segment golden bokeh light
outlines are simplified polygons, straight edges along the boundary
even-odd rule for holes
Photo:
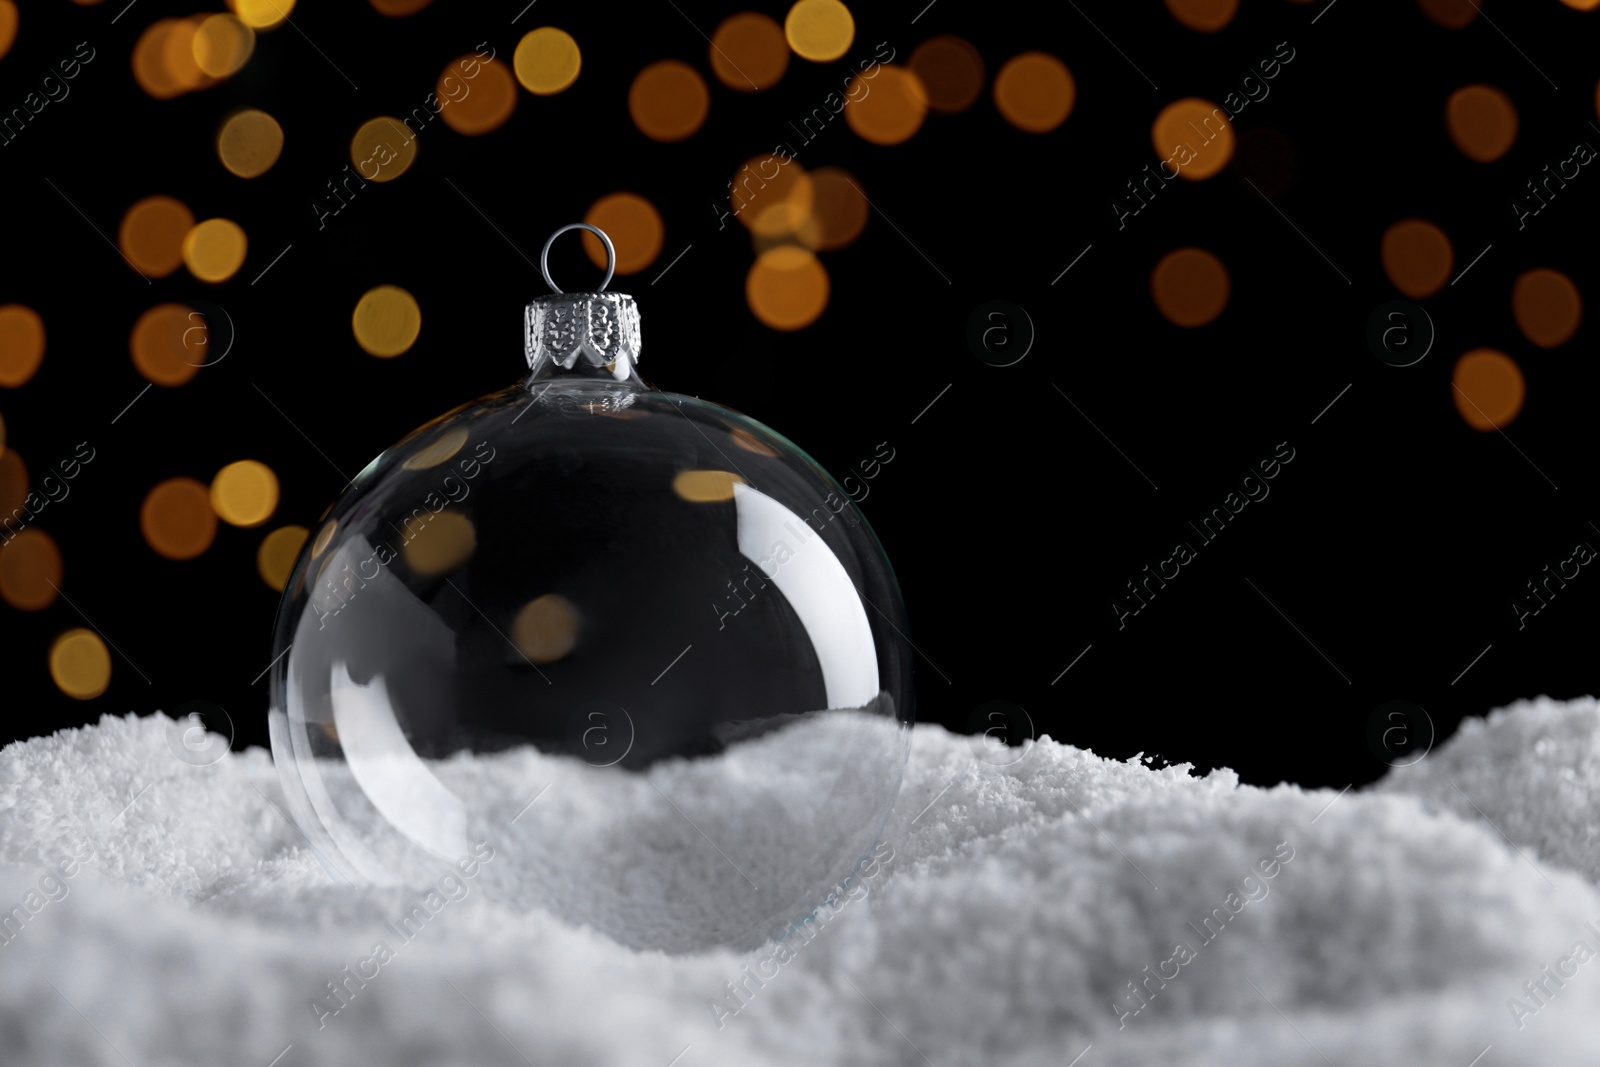
[[[1525,382],[1519,366],[1504,353],[1487,348],[1469,351],[1458,360],[1452,375],[1452,394],[1458,411],[1465,422],[1474,429],[1485,432],[1502,428],[1510,424],[1521,410],[1525,397]]]
[[[697,503],[727,501],[734,497],[734,484],[743,484],[745,479],[736,473],[712,469],[691,469],[678,472],[673,479],[673,491],[683,500]]]
[[[509,635],[516,648],[532,663],[545,664],[557,661],[570,653],[577,643],[579,616],[575,607],[568,599],[557,594],[545,594],[530,601],[519,610],[513,621]]]
[[[1063,62],[1054,56],[1043,52],[1027,52],[1014,57],[1005,64],[996,75],[993,91],[995,103],[1002,116],[1014,126],[1027,132],[1041,134],[1056,129],[1068,118],[1075,102],[1076,86],[1072,74]]]
[[[1600,7],[1600,0],[1561,0],[1562,3],[1571,8],[1582,11],[1590,11]]]
[[[465,55],[448,65],[439,77],[436,92],[440,102],[449,102],[439,114],[450,127],[463,135],[476,136],[491,132],[505,123],[514,112],[518,95],[513,75],[505,65],[492,59],[482,60],[476,55]],[[476,64],[477,72],[464,94],[459,86],[467,85],[460,71],[470,68],[469,64]]]
[[[734,427],[729,430],[734,443],[743,450],[758,455],[769,457],[777,457],[779,453],[747,430],[738,427]]]
[[[1202,249],[1190,247],[1175,250],[1162,258],[1151,271],[1150,286],[1153,299],[1162,315],[1178,326],[1193,328],[1212,322],[1223,312],[1229,300],[1231,285],[1227,270],[1217,257]]]
[[[839,0],[797,0],[788,13],[784,26],[785,37],[795,53],[806,59],[816,62],[830,62],[843,56],[854,40],[855,28],[854,20],[848,7]]]
[[[0,598],[17,610],[32,612],[44,610],[56,600],[63,578],[62,556],[54,540],[42,530],[31,526],[24,529],[11,540],[0,546]]]
[[[660,254],[664,240],[664,225],[658,210],[646,199],[630,192],[618,192],[599,198],[584,215],[584,222],[599,228],[609,236],[615,248],[617,274],[637,273],[650,266]],[[585,230],[582,235],[583,249],[592,263],[603,269],[607,261],[606,251],[600,239]]]
[[[1438,25],[1448,29],[1462,29],[1470,23],[1479,15],[1478,0],[1417,0],[1418,7],[1426,17]]]
[[[266,465],[254,460],[241,460],[225,465],[214,477],[209,490],[211,505],[217,517],[234,526],[247,528],[264,524],[276,509],[279,499],[279,482],[274,472]]]
[[[536,95],[553,95],[570,87],[580,75],[582,61],[581,52],[577,43],[571,35],[555,27],[547,26],[531,31],[520,40],[514,52],[513,65],[517,81],[530,92]]]
[[[1392,284],[1409,298],[1420,299],[1434,295],[1447,283],[1453,266],[1453,248],[1446,234],[1433,223],[1419,219],[1405,219],[1392,224],[1385,232],[1381,241],[1380,253],[1384,269]]]
[[[350,149],[351,159],[361,179],[383,183],[397,178],[409,169],[417,155],[417,139],[400,120],[389,116],[379,116],[362,124],[352,138]]]
[[[417,13],[429,6],[432,0],[369,0],[373,8],[381,14],[395,18],[406,17]]]
[[[420,333],[421,315],[418,303],[407,290],[393,285],[382,285],[369,290],[360,298],[352,316],[352,330],[359,345],[371,355],[383,358],[398,356],[411,348]]]
[[[257,30],[273,29],[287,19],[294,9],[296,0],[227,0],[228,6],[242,21]]]
[[[1236,15],[1240,0],[1165,0],[1168,10],[1179,23],[1193,30],[1210,33],[1216,32],[1227,26]]]
[[[1539,268],[1523,273],[1514,284],[1512,294],[1513,314],[1520,328],[1529,341],[1541,348],[1555,348],[1569,341],[1578,330],[1582,317],[1582,300],[1578,289],[1568,276],[1553,269]]]
[[[284,592],[296,561],[309,533],[306,527],[295,525],[287,525],[274,530],[263,539],[258,549],[256,559],[258,574],[267,585],[279,593]]]
[[[14,0],[0,0],[0,57],[4,57],[9,52],[16,38],[19,22],[19,12]]]
[[[200,280],[219,284],[232,277],[244,263],[248,245],[244,230],[229,219],[214,218],[198,223],[186,236],[183,243],[183,259],[191,274]]]
[[[155,195],[139,200],[130,207],[123,217],[118,234],[118,245],[123,254],[139,271],[152,278],[166,277],[183,265],[183,241],[195,223],[192,212],[183,202],[169,196]]]
[[[823,251],[834,251],[850,245],[865,228],[869,214],[868,201],[851,175],[838,167],[823,167],[811,174],[812,208],[808,222],[799,232],[800,239],[807,247]]]
[[[197,86],[203,75],[193,58],[192,43],[195,28],[185,20],[168,18],[158,20],[147,27],[135,43],[132,56],[132,69],[136,81],[147,94],[158,100],[172,99]],[[178,69],[174,70],[170,64],[174,57],[179,59]],[[185,78],[192,69],[192,76]]]
[[[74,628],[59,635],[50,647],[48,658],[50,673],[56,685],[66,695],[77,700],[90,700],[102,695],[109,686],[112,672],[111,658],[104,642],[93,630],[82,628]]]
[[[156,306],[145,311],[136,322],[130,334],[130,352],[134,365],[142,376],[155,384],[170,387],[182,385],[191,380],[205,363],[209,352],[209,332],[204,317],[188,306],[168,303]]]
[[[757,319],[770,328],[783,331],[798,330],[813,323],[826,308],[830,290],[829,276],[816,256],[807,249],[791,245],[782,245],[762,252],[746,276],[746,301]]]
[[[709,89],[700,74],[687,64],[676,60],[666,59],[647,65],[634,79],[628,95],[628,109],[634,123],[641,132],[655,141],[674,142],[688,138],[698,131],[706,121],[710,104]]]
[[[147,544],[161,556],[174,560],[189,560],[203,554],[213,542],[217,528],[217,519],[207,487],[198,481],[187,477],[175,477],[159,483],[149,491],[140,509],[140,527]]]
[[[452,508],[436,513],[424,523],[409,526],[408,535],[415,534],[404,546],[403,551],[407,566],[418,575],[435,576],[454,570],[469,560],[476,547],[476,535],[474,526],[466,516]]]
[[[255,43],[255,32],[250,26],[234,15],[219,13],[204,18],[198,27],[191,44],[194,60],[200,72],[211,78],[226,78],[242,68],[252,55]]]
[[[940,35],[921,42],[913,52],[907,64],[921,82],[929,109],[939,114],[955,114],[966,110],[979,98],[985,83],[985,67],[980,53],[971,43],[960,37],[952,35]]]
[[[742,12],[726,18],[712,34],[709,49],[709,60],[714,75],[727,87],[744,92],[755,92],[773,87],[781,80],[787,69],[790,52],[782,27],[769,16],[753,12]]]
[[[1492,162],[1505,154],[1515,141],[1519,123],[1515,106],[1503,91],[1488,85],[1474,84],[1459,89],[1448,98],[1445,111],[1447,131],[1456,148],[1470,159],[1482,163]]]
[[[802,165],[789,157],[770,154],[751,158],[733,174],[730,191],[730,209],[737,213],[735,217],[758,237],[781,238],[797,232],[811,215],[814,202],[814,185]]]
[[[1231,160],[1235,146],[1235,133],[1226,111],[1206,99],[1190,97],[1178,100],[1164,107],[1151,125],[1152,144],[1158,157],[1171,163],[1161,169],[1169,177],[1172,169],[1187,180],[1205,180],[1222,171]]]
[[[311,558],[315,559],[319,557],[326,551],[338,528],[338,520],[329,520],[319,531],[312,545]]]
[[[886,64],[879,67],[871,85],[860,82],[859,76],[852,78],[846,90],[846,97],[855,101],[844,108],[844,114],[851,129],[864,140],[881,145],[899,144],[909,139],[920,129],[928,109],[926,93],[918,77],[909,68]],[[862,92],[863,85],[868,91]]]
[[[8,448],[0,453],[0,516],[9,517],[13,511],[23,507],[29,488],[29,480],[26,465],[15,448]]]
[[[45,349],[45,330],[42,318],[31,308],[18,304],[0,304],[0,386],[14,388],[22,386],[32,378],[41,364]]]
[[[224,123],[217,136],[217,150],[219,158],[227,170],[237,176],[248,179],[257,177],[269,170],[277,161],[283,148],[284,138],[281,126],[269,113],[256,109],[245,109],[230,116]]]
[[[448,432],[411,455],[401,465],[403,469],[412,470],[430,469],[446,462],[455,456],[467,442],[469,434],[465,429],[456,429]]]

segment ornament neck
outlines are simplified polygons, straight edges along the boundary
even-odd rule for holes
[[[628,294],[600,292],[596,293],[557,293],[536,298],[527,305],[525,320],[526,355],[530,371],[529,381],[570,378],[606,379],[643,385],[634,369],[641,348],[638,306]]]

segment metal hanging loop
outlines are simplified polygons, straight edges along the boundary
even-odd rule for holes
[[[602,229],[587,223],[574,223],[562,227],[555,231],[546,242],[541,253],[540,268],[545,281],[553,293],[560,294],[564,292],[552,279],[548,267],[548,257],[550,249],[556,239],[564,233],[574,230],[585,230],[597,236],[604,245],[607,256],[607,263],[605,275],[595,292],[604,292],[613,277],[616,264],[616,255],[614,246],[608,235]]]

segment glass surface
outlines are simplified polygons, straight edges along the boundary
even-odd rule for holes
[[[271,741],[288,805],[316,853],[339,877],[427,887],[448,876],[512,907],[542,908],[636,946],[682,952],[717,945],[749,947],[802,921],[850,879],[876,843],[898,790],[912,718],[911,653],[897,584],[874,534],[840,485],[788,440],[732,410],[581,366],[574,372],[552,368],[426,425],[370,463],[313,532],[284,592],[273,647]]]

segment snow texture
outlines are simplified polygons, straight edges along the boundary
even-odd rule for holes
[[[1368,790],[1241,787],[1234,774],[1112,761],[1046,739],[1003,768],[938,726],[916,728],[904,784],[874,865],[805,932],[755,951],[661,955],[496,900],[484,875],[500,858],[469,856],[416,888],[349,886],[326,872],[288,821],[269,754],[257,748],[199,768],[176,757],[170,719],[122,717],[0,750],[0,1062],[10,1065],[542,1066],[861,1065],[1348,1067],[1600,1064],[1600,788],[1600,713],[1591,700],[1523,703],[1466,726],[1449,742]]]

